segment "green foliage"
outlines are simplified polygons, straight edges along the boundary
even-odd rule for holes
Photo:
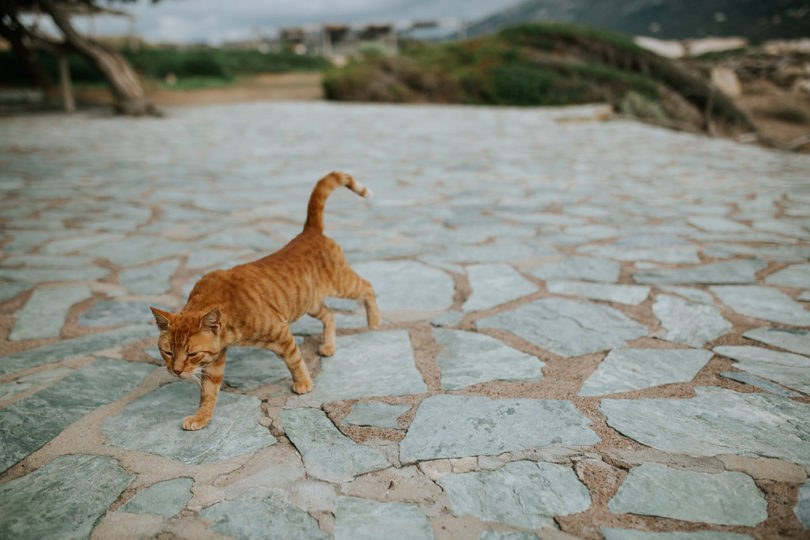
[[[326,68],[328,62],[321,57],[297,54],[287,51],[275,53],[263,53],[254,50],[192,49],[146,48],[136,51],[120,51],[141,76],[161,80],[171,73],[175,75],[181,84],[185,78],[197,79],[203,78],[225,82],[231,81],[235,76],[259,73],[274,73],[294,71],[318,71]],[[0,70],[3,74],[3,83],[22,85],[30,83],[26,70],[9,51],[0,52]],[[72,80],[78,83],[100,83],[105,81],[94,65],[78,55],[73,54],[68,57]],[[54,81],[58,80],[58,59],[54,56],[38,52],[39,58],[44,68]]]
[[[551,22],[549,23],[533,23],[514,26],[503,29],[498,33],[499,37],[507,42],[549,51],[562,48],[566,49],[572,44],[589,44],[597,42],[622,50],[639,54],[649,54],[646,50],[636,45],[629,36],[597,28],[571,23]]]
[[[561,105],[600,101],[612,104],[617,110],[623,107],[642,117],[654,119],[667,115],[659,102],[661,86],[671,89],[718,123],[752,129],[747,117],[725,96],[713,90],[703,79],[677,64],[639,47],[627,36],[575,24],[537,23],[506,28],[497,34],[461,42],[433,44],[415,42],[403,44],[399,57],[387,58],[377,55],[369,55],[349,63],[345,68],[328,70],[324,83],[327,99],[366,101],[421,101],[524,106],[533,105]]]
[[[621,102],[619,109],[622,115],[632,116],[646,120],[662,123],[667,120],[667,115],[659,104],[636,92],[632,91],[627,93]]]
[[[275,53],[264,53],[253,50],[230,50],[206,48],[202,49],[171,49],[148,48],[137,51],[123,51],[124,55],[138,72],[152,78],[163,78],[171,72],[178,77],[211,77],[230,78],[239,75],[261,73],[273,73],[295,71],[317,71],[325,68],[328,64],[324,58],[299,54],[286,51]]]
[[[784,122],[796,124],[804,124],[808,122],[808,115],[801,109],[797,107],[789,105],[778,105],[770,108],[764,112],[769,116],[774,119]]]

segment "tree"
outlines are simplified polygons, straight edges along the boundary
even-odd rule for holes
[[[98,9],[99,0],[0,0],[0,34],[9,41],[17,56],[25,62],[28,70],[39,84],[45,83],[44,72],[37,66],[36,57],[31,53],[29,44],[54,49],[68,50],[83,56],[94,64],[106,79],[113,98],[113,109],[117,114],[138,115],[156,114],[156,110],[147,96],[136,72],[122,55],[94,40],[77,32],[70,20],[71,13],[91,13]],[[62,34],[63,41],[56,41],[40,33],[37,29],[21,23],[20,13],[38,11],[49,15]]]

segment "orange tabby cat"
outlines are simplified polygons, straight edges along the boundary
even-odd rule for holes
[[[256,346],[266,348],[281,356],[291,373],[295,393],[306,393],[312,390],[313,383],[289,327],[290,323],[307,314],[318,318],[324,325],[323,343],[319,350],[320,355],[329,356],[335,352],[335,325],[332,311],[324,305],[324,299],[329,296],[364,300],[369,328],[376,328],[381,320],[371,284],[357,275],[349,266],[337,243],[323,235],[323,210],[326,199],[335,187],[344,186],[367,198],[371,192],[345,173],[332,172],[317,182],[310,198],[303,232],[278,251],[259,260],[206,274],[194,287],[185,306],[176,315],[151,307],[160,331],[158,346],[169,370],[181,378],[196,378],[201,386],[200,404],[196,414],[183,419],[182,428],[195,431],[206,426],[212,415],[224,372],[227,347],[232,346]]]

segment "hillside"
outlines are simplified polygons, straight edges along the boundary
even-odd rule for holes
[[[750,121],[730,100],[707,84],[704,78],[680,64],[658,56],[637,46],[624,35],[571,24],[538,24],[534,23],[507,28],[497,34],[455,43],[432,44],[414,43],[406,45],[399,57],[386,57],[370,54],[343,67],[327,71],[323,80],[327,99],[350,101],[461,103],[499,105],[563,105],[607,101],[619,112],[663,125],[691,131],[732,133],[753,130]]]
[[[637,0],[630,2],[623,0],[526,0],[512,7],[495,14],[469,27],[468,35],[473,36],[492,33],[506,26],[533,21],[567,21],[603,28],[631,35],[651,35],[663,39],[681,39],[711,36],[744,36],[755,42],[770,39],[790,39],[810,36],[810,2],[805,0]]]

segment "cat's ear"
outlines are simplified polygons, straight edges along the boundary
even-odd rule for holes
[[[214,334],[218,334],[222,324],[221,321],[221,314],[220,309],[216,308],[211,311],[201,318],[200,323],[200,328],[207,328],[213,332]]]
[[[162,331],[168,331],[169,322],[172,320],[173,316],[172,314],[162,310],[150,306],[150,308],[155,318],[158,328]]]

